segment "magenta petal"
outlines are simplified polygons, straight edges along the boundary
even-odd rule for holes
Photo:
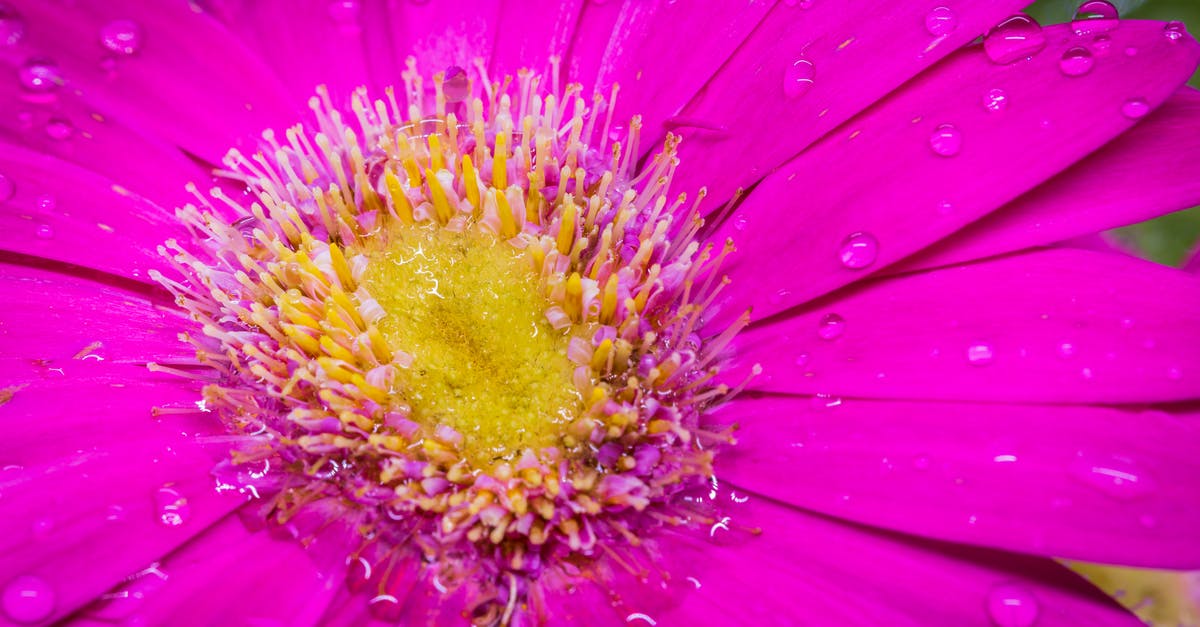
[[[779,397],[738,401],[723,412],[725,419],[739,423],[738,444],[720,457],[718,475],[751,490],[811,510],[918,535],[1042,555],[1106,563],[1180,569],[1200,567],[1200,545],[1192,532],[1200,523],[1200,409],[1133,410],[1092,407],[878,401],[851,399]]]
[[[253,148],[257,134],[266,127],[290,125],[297,119],[297,108],[288,103],[283,86],[266,66],[215,19],[193,9],[195,3],[128,0],[73,4],[70,8],[37,0],[16,0],[12,3],[29,25],[24,40],[32,56],[48,58],[60,67],[65,84],[58,90],[80,90],[86,103],[102,114],[138,128],[143,128],[215,164],[235,142]],[[139,28],[140,42],[132,54],[114,57],[101,42],[101,30],[115,20],[130,20]]]
[[[622,15],[634,10],[633,0],[623,0],[604,2],[584,2],[579,14],[579,20],[574,32],[565,63],[563,75],[566,80],[588,86],[595,86],[603,61],[604,55],[611,39],[621,40],[622,36],[617,27],[618,21]]]
[[[1163,103],[1190,74],[1200,56],[1200,48],[1193,39],[1169,40],[1158,23],[1125,22],[1111,33],[1113,50],[1137,47],[1137,57],[1113,54],[1099,60],[1089,75],[1076,78],[1065,77],[1059,67],[1060,57],[1075,37],[1066,26],[1046,28],[1049,45],[1030,60],[1010,65],[994,65],[977,45],[953,55],[785,165],[762,182],[716,234],[716,242],[731,237],[747,251],[731,259],[729,297],[731,303],[754,303],[756,316],[769,315],[828,292],[909,255],[1018,197],[1129,128],[1135,122],[1121,113],[1128,98],[1141,97],[1152,107]],[[983,101],[990,89],[1004,89],[1011,104],[1002,113],[989,112]],[[857,254],[848,247],[852,236],[861,232],[876,242],[870,254]],[[769,301],[748,298],[762,283],[775,286]]]
[[[1050,560],[926,541],[851,525],[789,508],[752,495],[739,494],[749,501],[735,506],[726,525],[731,529],[743,526],[762,528],[761,536],[736,539],[742,532],[717,530],[721,543],[680,537],[664,549],[666,563],[685,565],[671,570],[670,585],[682,595],[675,607],[657,608],[661,598],[672,598],[658,589],[646,589],[626,604],[640,613],[662,625],[719,624],[774,625],[816,624],[839,625],[983,625],[1002,617],[1004,596],[1029,599],[1038,625],[1087,624],[1091,625],[1138,624],[1133,617],[1079,578]],[[625,619],[632,625],[650,624],[632,614]]]
[[[499,12],[495,41],[489,65],[489,71],[496,80],[506,75],[515,75],[519,69],[528,68],[535,71],[549,73],[551,69],[549,62],[550,56],[558,56],[565,64],[568,49],[573,39],[584,0],[518,0],[503,3]]]
[[[744,366],[760,361],[764,373],[751,382],[753,389],[806,394],[824,393],[848,397],[1017,402],[1160,402],[1200,398],[1200,280],[1186,273],[1124,256],[1069,249],[1038,251],[864,284],[802,308],[796,315],[767,322],[743,334],[740,360]]]
[[[1014,1],[969,2],[961,0],[935,3],[911,2],[878,2],[870,3],[812,2],[808,9],[777,2],[769,14],[679,115],[727,130],[724,135],[701,129],[685,133],[679,159],[687,166],[678,171],[674,184],[683,192],[707,186],[713,200],[724,202],[736,188],[750,185],[889,92],[1024,5]],[[957,28],[938,36],[923,28],[929,11],[940,4],[957,16]],[[968,91],[961,76],[950,80],[940,78],[923,81],[926,96],[932,99],[935,91]],[[867,161],[855,155],[855,169],[877,174],[862,165],[882,161],[890,148]],[[875,149],[883,143],[867,135],[863,142]],[[907,110],[903,113],[910,117],[924,112]],[[692,8],[702,20],[708,14]],[[935,80],[943,89],[927,85]],[[934,76],[945,77],[941,71],[933,70]],[[788,214],[796,210],[788,202]]]
[[[1162,107],[1126,133],[1056,177],[977,222],[888,269],[889,273],[941,266],[1051,243],[1145,220],[1200,204],[1200,160],[1192,155],[1200,155],[1200,92],[1187,86],[1173,95]]]

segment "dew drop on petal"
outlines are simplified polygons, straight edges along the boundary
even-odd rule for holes
[[[19,13],[10,5],[4,2],[0,2],[0,46],[13,47],[20,43],[24,37],[26,29],[25,22]]]
[[[1063,358],[1068,358],[1074,355],[1076,351],[1075,347],[1072,343],[1066,342],[1058,344],[1057,351],[1058,355]]]
[[[1178,41],[1182,39],[1187,31],[1183,22],[1177,21],[1169,21],[1164,27],[1164,34],[1166,38],[1172,41]]]
[[[815,77],[815,67],[812,62],[803,58],[796,60],[785,68],[783,83],[784,94],[790,99],[799,98],[809,91],[814,83]]]
[[[466,70],[459,66],[450,66],[445,72],[443,80],[443,92],[448,103],[456,103],[465,101],[469,95],[469,79]]]
[[[818,393],[811,397],[810,402],[811,408],[816,411],[820,411],[832,409],[841,405],[843,401],[841,397],[828,394]]]
[[[1121,111],[1124,116],[1131,119],[1140,119],[1149,113],[1150,107],[1146,100],[1141,98],[1130,98],[1123,103]]]
[[[992,62],[999,64],[1008,64],[1032,56],[1044,48],[1046,44],[1046,37],[1039,23],[1030,16],[1023,14],[1017,14],[1003,21],[986,35],[983,42],[985,53]]]
[[[47,582],[35,576],[27,575],[21,575],[9,582],[4,589],[0,605],[3,609],[4,615],[16,623],[35,623],[43,621],[53,613],[55,600],[54,591]]]
[[[61,141],[69,139],[74,133],[74,126],[67,120],[60,118],[52,118],[47,123],[45,129],[47,136],[54,140]]]
[[[188,519],[190,512],[190,507],[186,498],[175,489],[168,487],[163,487],[156,491],[154,496],[157,508],[157,512],[161,523],[168,526],[180,526]]]
[[[1094,65],[1094,58],[1091,52],[1086,48],[1077,46],[1070,48],[1063,53],[1059,63],[1059,67],[1063,74],[1074,77],[1086,75],[1091,71]]]
[[[1102,56],[1107,55],[1112,45],[1112,41],[1110,36],[1101,34],[1096,36],[1093,40],[1092,47],[1096,52]]]
[[[1002,583],[992,587],[987,597],[987,611],[990,618],[998,627],[1028,627],[1034,624],[1038,618],[1039,610],[1036,598],[1028,589],[1018,583]]]
[[[135,22],[125,19],[119,19],[107,23],[101,30],[101,40],[105,48],[115,53],[125,55],[131,55],[137,52],[141,45],[142,37],[140,28]]]
[[[961,132],[953,124],[943,124],[936,128],[930,138],[930,146],[934,153],[946,157],[951,157],[957,155],[961,150],[963,141]]]
[[[1128,500],[1137,498],[1155,491],[1154,482],[1144,470],[1130,458],[1116,455],[1100,456],[1090,456],[1080,453],[1070,465],[1069,472],[1072,477],[1084,484],[1098,490],[1108,496],[1120,500]]]
[[[1118,26],[1118,11],[1111,3],[1105,0],[1089,0],[1081,5],[1077,11],[1071,24],[1073,32],[1078,35],[1085,35],[1110,31]]]
[[[1000,112],[1006,110],[1009,104],[1008,95],[1004,89],[994,88],[985,93],[983,102],[986,109],[991,112]]]
[[[12,199],[16,191],[16,184],[10,179],[0,173],[0,203],[6,202]]]
[[[38,196],[35,202],[36,206],[41,210],[46,212],[53,211],[57,206],[57,202],[54,196],[47,194],[43,194]]]
[[[943,36],[951,33],[958,27],[958,18],[951,8],[944,6],[938,6],[925,15],[925,28],[930,35],[937,36]]]
[[[835,340],[839,338],[844,334],[846,324],[845,319],[840,315],[835,313],[831,313],[825,315],[821,320],[817,332],[819,338],[826,340]]]
[[[355,28],[358,22],[359,8],[359,3],[355,0],[335,0],[328,5],[328,13],[331,19],[339,26],[345,28]]]
[[[50,225],[43,223],[39,223],[35,229],[35,235],[40,239],[52,239],[54,236],[54,230]]]
[[[843,266],[849,269],[862,269],[871,265],[876,259],[879,247],[877,239],[871,234],[864,232],[859,232],[848,236],[843,241],[839,250],[839,258]]]
[[[20,69],[18,73],[22,88],[28,92],[40,94],[50,93],[58,89],[64,83],[61,72],[56,62],[46,59],[38,58],[27,61]]]
[[[992,363],[994,356],[994,349],[990,344],[982,343],[969,345],[966,352],[968,362],[972,365],[977,366],[983,366]]]

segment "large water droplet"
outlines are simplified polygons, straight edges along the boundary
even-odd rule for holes
[[[140,28],[135,22],[125,19],[119,19],[107,23],[101,30],[101,41],[106,48],[115,53],[125,55],[131,55],[137,52],[143,42]]]
[[[1071,24],[1073,31],[1079,36],[1110,31],[1118,26],[1118,11],[1111,3],[1104,0],[1089,0],[1079,7]]]
[[[1094,58],[1091,52],[1087,48],[1081,47],[1072,47],[1065,51],[1062,56],[1059,63],[1060,69],[1065,75],[1074,77],[1085,75],[1091,71],[1094,65]]]
[[[925,27],[928,33],[935,36],[943,36],[951,33],[958,27],[958,18],[951,8],[944,6],[938,6],[925,15]]]
[[[874,236],[865,232],[859,232],[846,237],[841,244],[839,251],[839,257],[843,266],[850,269],[861,269],[871,265],[876,259],[879,247],[878,242]]]
[[[457,103],[466,100],[469,95],[469,78],[465,69],[459,66],[450,66],[445,72],[443,80],[443,92],[448,103]]]
[[[31,93],[43,94],[52,92],[58,89],[63,83],[61,71],[55,62],[47,59],[38,58],[27,61],[19,70],[19,78],[22,88]]]
[[[0,173],[0,203],[6,202],[11,199],[12,199],[16,192],[16,184],[10,179]]]
[[[814,84],[815,78],[815,67],[812,62],[801,57],[785,68],[783,83],[784,92],[787,97],[793,99],[798,98],[808,92]]]
[[[988,91],[984,96],[983,102],[986,109],[992,112],[1000,112],[1006,109],[1009,105],[1009,99],[1007,94],[1004,89],[995,88]]]
[[[961,151],[963,141],[961,132],[953,124],[943,124],[936,128],[929,140],[931,149],[940,156],[949,157],[957,155]]]
[[[983,42],[985,52],[992,62],[1000,64],[1007,64],[1032,56],[1044,48],[1046,44],[1046,37],[1037,21],[1025,14],[1017,14],[1003,21],[986,35]]]
[[[1153,480],[1141,467],[1130,458],[1116,455],[1094,456],[1080,454],[1072,463],[1069,470],[1072,476],[1083,483],[1096,489],[1111,497],[1122,500],[1128,500],[1144,496],[1155,489]]]
[[[1034,624],[1038,618],[1039,610],[1036,597],[1026,588],[1020,584],[1014,583],[1004,583],[993,586],[988,595],[987,604],[987,612],[992,621],[999,627],[1028,627]]]
[[[831,313],[824,316],[821,320],[817,332],[819,338],[826,340],[834,340],[840,337],[844,334],[846,324],[845,319],[840,315],[835,313]]]
[[[1121,111],[1124,116],[1131,119],[1140,119],[1149,113],[1150,107],[1146,100],[1139,98],[1130,98],[1123,103]]]
[[[168,526],[180,526],[190,517],[190,507],[186,498],[175,489],[168,487],[162,487],[154,495],[160,522]]]
[[[1182,39],[1187,32],[1184,23],[1179,21],[1169,21],[1164,27],[1164,34],[1170,41],[1178,41]]]
[[[54,591],[47,582],[38,577],[30,575],[21,575],[9,582],[4,589],[0,605],[8,618],[17,623],[35,623],[43,621],[53,613],[55,598]]]
[[[992,363],[994,356],[994,349],[990,344],[984,343],[977,343],[968,346],[966,354],[968,362],[972,365],[977,366],[983,366]]]
[[[24,37],[26,29],[24,20],[21,16],[12,6],[7,3],[0,2],[0,46],[12,47],[20,43]]]

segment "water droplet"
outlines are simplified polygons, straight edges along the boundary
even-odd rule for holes
[[[443,80],[443,92],[448,103],[457,103],[466,100],[469,95],[469,79],[466,70],[459,66],[450,66],[445,72]]]
[[[876,259],[879,247],[878,242],[873,235],[863,232],[859,232],[850,235],[842,241],[839,251],[839,257],[843,266],[849,269],[861,269],[871,265]]]
[[[819,338],[826,340],[834,340],[840,338],[844,333],[846,324],[845,319],[840,315],[835,313],[831,313],[825,315],[821,320],[817,332]]]
[[[1039,610],[1036,597],[1025,587],[1016,583],[1002,583],[992,587],[988,594],[987,605],[987,612],[992,621],[999,627],[1028,627],[1034,624],[1038,618]]]
[[[785,68],[783,80],[783,87],[785,95],[791,99],[798,98],[808,92],[814,84],[815,76],[815,65],[806,59],[800,58]]]
[[[1060,357],[1067,358],[1071,357],[1075,354],[1076,350],[1075,346],[1071,343],[1067,342],[1063,342],[1058,345],[1057,352]]]
[[[62,118],[55,118],[49,120],[46,125],[45,130],[46,134],[52,139],[59,141],[63,141],[69,139],[74,133],[74,126],[68,121]]]
[[[937,207],[938,213],[942,215],[948,215],[953,212],[954,206],[951,202],[944,200],[938,202]]]
[[[836,408],[842,404],[842,398],[834,395],[818,393],[811,397],[810,402],[811,409],[819,411]]]
[[[34,539],[39,540],[44,540],[51,536],[54,526],[54,521],[48,518],[39,518],[32,523],[31,529],[31,533]]]
[[[50,225],[43,223],[39,223],[35,229],[35,235],[40,239],[52,239],[54,236],[54,230]]]
[[[791,7],[798,7],[802,9],[808,9],[812,7],[814,0],[784,0],[785,5]]]
[[[1108,54],[1112,45],[1111,37],[1107,35],[1102,34],[1096,36],[1093,40],[1092,47],[1100,56],[1104,56]]]
[[[936,128],[929,140],[931,148],[936,154],[946,157],[951,157],[956,155],[960,152],[962,145],[962,134],[953,124],[943,124]]]
[[[185,523],[190,513],[190,507],[186,498],[173,488],[165,487],[159,489],[154,495],[160,522],[168,526],[178,526]]]
[[[794,360],[794,364],[798,367],[802,368],[808,365],[811,359],[810,355],[807,353],[799,353]]]
[[[1037,21],[1025,14],[1017,14],[1005,20],[984,36],[984,50],[990,60],[998,64],[1008,64],[1032,56],[1044,48],[1046,44],[1046,37]]]
[[[1071,24],[1074,33],[1078,35],[1085,35],[1110,31],[1118,26],[1118,11],[1111,3],[1105,0],[1089,0],[1079,7]]]
[[[41,58],[28,60],[19,70],[19,79],[23,89],[31,93],[44,94],[57,90],[63,83],[61,72],[56,63],[50,60]]]
[[[925,15],[925,28],[930,35],[937,36],[943,36],[951,33],[958,27],[958,18],[951,8],[944,6],[938,6]]]
[[[0,203],[6,202],[14,197],[16,190],[16,183],[4,175],[0,175]]]
[[[992,363],[994,356],[994,352],[993,348],[990,344],[982,343],[977,343],[969,346],[966,353],[968,362],[972,365],[977,366],[983,366]]]
[[[1179,21],[1169,21],[1164,27],[1164,34],[1170,41],[1178,41],[1182,39],[1187,32],[1184,23]]]
[[[328,4],[328,13],[331,19],[342,29],[356,30],[358,26],[360,6],[357,0],[337,0]]]
[[[1091,71],[1094,65],[1094,58],[1091,52],[1087,49],[1083,47],[1072,47],[1065,51],[1062,56],[1059,63],[1060,69],[1065,75],[1074,77],[1085,75]]]
[[[1070,474],[1079,481],[1102,492],[1108,496],[1121,500],[1130,500],[1146,495],[1154,490],[1154,482],[1138,464],[1128,457],[1115,455],[1092,457],[1081,453],[1069,468]]]
[[[53,613],[55,600],[54,591],[47,582],[35,576],[23,575],[13,579],[4,589],[1,604],[6,616],[13,621],[19,623],[34,623],[43,621]]]
[[[1131,119],[1140,119],[1149,113],[1150,107],[1146,100],[1139,98],[1130,98],[1123,103],[1121,111],[1124,116]]]
[[[919,455],[913,459],[913,467],[917,470],[924,471],[929,469],[931,465],[931,461],[929,457],[925,455]]]
[[[115,53],[125,55],[131,55],[137,52],[141,45],[142,37],[140,28],[135,22],[125,19],[119,19],[107,23],[101,30],[101,41],[106,48]]]
[[[24,37],[26,28],[24,20],[16,10],[7,3],[0,3],[0,45],[11,47],[20,43]]]
[[[57,206],[56,198],[49,194],[43,194],[38,196],[35,202],[36,206],[41,210],[45,212],[53,211]]]
[[[985,107],[988,111],[995,112],[1000,112],[1005,110],[1009,105],[1009,97],[1004,89],[994,88],[985,93],[983,101]]]

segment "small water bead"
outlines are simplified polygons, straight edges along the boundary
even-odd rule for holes
[[[1033,593],[1023,586],[1016,583],[1004,583],[993,586],[988,595],[987,602],[987,611],[990,618],[998,627],[1028,627],[1036,623],[1039,613],[1039,609],[1037,600]]]
[[[1008,64],[1032,56],[1044,48],[1046,44],[1046,37],[1039,23],[1030,16],[1023,14],[1017,14],[1005,20],[984,36],[984,51],[992,62],[999,64]]]
[[[40,239],[52,239],[54,236],[54,232],[53,227],[48,224],[40,223],[35,228],[35,235]]]
[[[16,184],[10,179],[0,173],[0,203],[6,202],[13,198],[16,192]]]
[[[12,6],[7,3],[0,2],[0,46],[14,47],[23,40],[26,29],[24,19]]]
[[[120,55],[132,55],[138,51],[142,42],[141,28],[134,22],[126,19],[119,19],[107,23],[101,30],[101,43],[109,50]]]
[[[443,80],[443,92],[448,103],[456,103],[465,101],[469,95],[469,79],[466,70],[459,66],[450,66],[446,71]]]
[[[55,62],[51,60],[38,58],[27,61],[20,69],[18,73],[22,88],[28,92],[39,94],[45,94],[55,91],[63,84],[63,80],[60,69]]]
[[[810,398],[810,404],[811,408],[816,411],[822,411],[832,409],[842,405],[843,401],[842,398],[834,395],[819,393]]]
[[[1155,491],[1155,484],[1151,477],[1132,459],[1120,455],[1094,456],[1080,454],[1070,466],[1069,471],[1072,477],[1084,484],[1096,489],[1108,496],[1120,500],[1133,500]]]
[[[45,129],[46,134],[52,139],[59,141],[63,141],[68,139],[74,134],[75,128],[70,122],[62,118],[52,118],[47,123]]]
[[[1069,358],[1076,354],[1076,347],[1072,343],[1066,342],[1058,344],[1057,351],[1058,355],[1063,358]]]
[[[1065,75],[1074,77],[1086,75],[1091,71],[1094,65],[1094,58],[1091,52],[1086,48],[1077,46],[1070,48],[1063,53],[1059,63],[1060,69]]]
[[[1092,45],[1092,49],[1100,56],[1106,56],[1110,51],[1112,44],[1111,36],[1101,34],[1096,36],[1093,40]]]
[[[841,244],[839,251],[839,259],[844,267],[855,270],[865,268],[873,264],[877,257],[879,248],[878,240],[871,234],[864,232],[859,232],[846,237]]]
[[[963,141],[961,132],[953,124],[942,124],[935,129],[929,140],[931,148],[935,154],[945,157],[951,157],[957,155],[961,150]]]
[[[36,623],[43,621],[53,613],[55,600],[55,595],[53,590],[47,582],[38,577],[30,575],[22,575],[12,580],[4,589],[0,605],[3,609],[4,615],[14,622],[23,624]]]
[[[994,356],[994,349],[990,344],[982,343],[978,343],[968,346],[966,353],[968,362],[972,365],[977,366],[983,366],[992,363]]]
[[[57,202],[54,196],[47,194],[42,194],[37,197],[35,201],[36,206],[43,212],[49,212],[54,210],[57,206]]]
[[[1125,101],[1122,106],[1121,111],[1124,116],[1130,119],[1140,119],[1149,113],[1150,107],[1146,100],[1139,98],[1132,98]]]
[[[1001,112],[1008,108],[1009,104],[1009,99],[1006,90],[995,88],[988,91],[984,96],[984,107],[991,112]]]
[[[951,8],[944,6],[940,6],[931,10],[925,17],[925,28],[930,35],[937,36],[943,36],[951,33],[958,27],[958,17]]]
[[[845,333],[846,321],[841,315],[834,313],[826,314],[821,320],[817,332],[818,337],[824,340],[835,340],[839,338]]]
[[[187,498],[171,487],[165,487],[159,489],[154,495],[160,522],[168,526],[180,526],[189,518],[190,508]]]
[[[1179,21],[1169,21],[1164,27],[1164,34],[1166,38],[1172,41],[1178,41],[1182,39],[1187,32],[1184,23]]]
[[[799,98],[809,91],[815,82],[815,65],[807,59],[799,58],[784,69],[783,87],[785,95],[791,99]]]
[[[1078,35],[1085,35],[1110,31],[1117,27],[1119,23],[1119,17],[1117,9],[1109,2],[1105,0],[1089,0],[1081,5],[1077,11],[1071,25],[1073,32]]]

